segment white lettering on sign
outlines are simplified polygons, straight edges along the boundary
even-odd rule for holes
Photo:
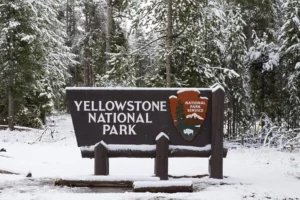
[[[127,106],[130,108],[127,108],[127,111],[133,111],[134,109],[133,101],[128,101]]]
[[[90,107],[90,102],[88,101],[84,101],[84,110],[86,111],[90,111],[89,105]]]
[[[136,115],[135,113],[88,113],[88,122],[91,123],[150,123],[154,123],[150,120],[149,113],[140,113]]]
[[[92,112],[99,111],[105,112],[108,111],[167,111],[167,102],[165,101],[151,101],[153,102],[147,101],[143,101],[145,102],[139,101],[126,101],[122,102],[114,101],[108,101],[103,104],[103,102],[101,101],[74,101],[74,103],[77,109],[77,111],[94,111]]]
[[[167,111],[166,104],[165,100],[164,102],[160,102],[161,106],[161,111]]]
[[[75,104],[77,108],[77,112],[78,111],[80,110],[80,106],[82,103],[82,102],[81,100],[79,104],[77,101],[74,101]]]
[[[91,111],[97,111],[97,109],[95,107],[94,101],[92,101],[91,104]]]
[[[131,124],[127,126],[128,125],[122,125],[122,124],[117,126],[115,125],[109,126],[111,125],[104,124],[103,127],[103,135],[137,135],[135,131],[134,132],[134,127],[137,125],[131,125]]]
[[[204,101],[186,101],[185,104],[188,105],[189,105],[189,109],[187,109],[188,114],[189,113],[194,112],[192,113],[200,112],[204,112],[204,111],[201,106],[201,105],[205,105],[207,103]]]
[[[117,101],[109,101],[105,102],[99,101],[73,101],[76,107],[76,111],[81,111],[88,112],[88,123],[97,123],[103,125],[102,134],[105,135],[137,135],[134,129],[138,124],[150,124],[154,122],[150,118],[151,112],[167,112],[167,101],[125,101],[121,102]],[[194,109],[198,109],[201,107],[195,106]]]
[[[111,111],[115,109],[115,105],[114,102],[110,101],[108,101],[105,106],[106,110]]]

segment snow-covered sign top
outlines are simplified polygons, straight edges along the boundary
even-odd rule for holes
[[[198,147],[203,147],[211,144],[211,132],[212,128],[211,109],[211,104],[213,92],[219,91],[223,92],[223,88],[217,84],[210,88],[108,88],[78,87],[67,87],[67,94],[78,146],[83,147],[92,146],[102,141],[110,145],[151,145],[155,144],[157,138],[166,137],[169,141],[170,145],[176,145]]]
[[[211,88],[162,88],[154,87],[150,88],[142,87],[66,87],[66,90],[140,90],[144,91],[147,90],[153,91],[151,90],[169,90],[182,92],[183,91],[210,91],[213,89]]]

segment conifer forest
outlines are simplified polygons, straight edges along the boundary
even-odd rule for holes
[[[221,84],[225,90],[224,132],[227,139],[241,143],[255,143],[292,150],[300,147],[300,0],[294,0],[34,0],[0,0],[0,124],[8,126],[11,131],[16,125],[29,127],[40,128],[45,124],[46,117],[55,112],[69,112],[65,92],[66,87],[80,86],[93,87],[181,87],[204,88],[217,83]]]

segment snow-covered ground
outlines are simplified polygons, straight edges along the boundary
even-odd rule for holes
[[[8,152],[0,152],[0,169],[21,174],[22,175],[8,175],[0,174],[0,200],[15,200],[19,199],[26,200],[47,200],[51,199],[56,200],[65,199],[80,200],[84,199],[93,200],[140,200],[171,199],[202,200],[207,199],[211,200],[260,199],[300,199],[300,152],[289,153],[278,151],[274,149],[252,149],[239,147],[229,151],[228,156],[224,161],[224,174],[226,178],[222,180],[212,180],[208,178],[196,179],[188,179],[194,182],[194,193],[161,194],[141,193],[133,193],[127,189],[120,190],[95,188],[74,188],[54,186],[54,180],[60,177],[73,177],[93,174],[93,159],[82,159],[76,141],[70,116],[62,115],[53,118],[55,122],[49,128],[41,137],[43,131],[34,129],[27,132],[18,132],[0,131],[0,149],[5,148]],[[110,160],[110,175],[115,176],[153,176],[154,164],[154,159],[115,158]],[[208,159],[192,158],[172,158],[169,162],[169,174],[174,175],[196,175],[207,174],[208,168]],[[31,178],[24,177],[29,171],[33,174]]]

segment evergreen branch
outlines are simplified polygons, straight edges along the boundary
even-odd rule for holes
[[[148,46],[158,41],[163,38],[166,38],[168,36],[164,35],[150,42],[135,50],[128,55],[131,55],[135,53]]]
[[[240,77],[240,75],[233,70],[231,69],[220,67],[205,67],[207,68],[216,69],[223,70],[226,74],[226,72],[230,72],[231,73],[237,77]]]
[[[168,37],[165,35],[162,36],[146,44],[130,53],[129,55],[131,55],[139,51],[152,44],[162,39]],[[185,29],[183,29],[180,33],[176,34],[174,34],[170,37],[175,38],[176,38],[178,37],[184,33]]]
[[[134,20],[133,19],[133,24],[130,29],[129,32],[133,31],[132,30],[132,27],[136,27],[138,26],[140,21],[141,21],[148,16],[149,16],[150,12],[152,12],[155,8],[158,4],[159,6],[159,1],[155,2],[157,4],[154,4],[152,9],[148,9],[146,13],[138,19]],[[139,15],[141,11],[139,11],[138,10],[137,15]]]

